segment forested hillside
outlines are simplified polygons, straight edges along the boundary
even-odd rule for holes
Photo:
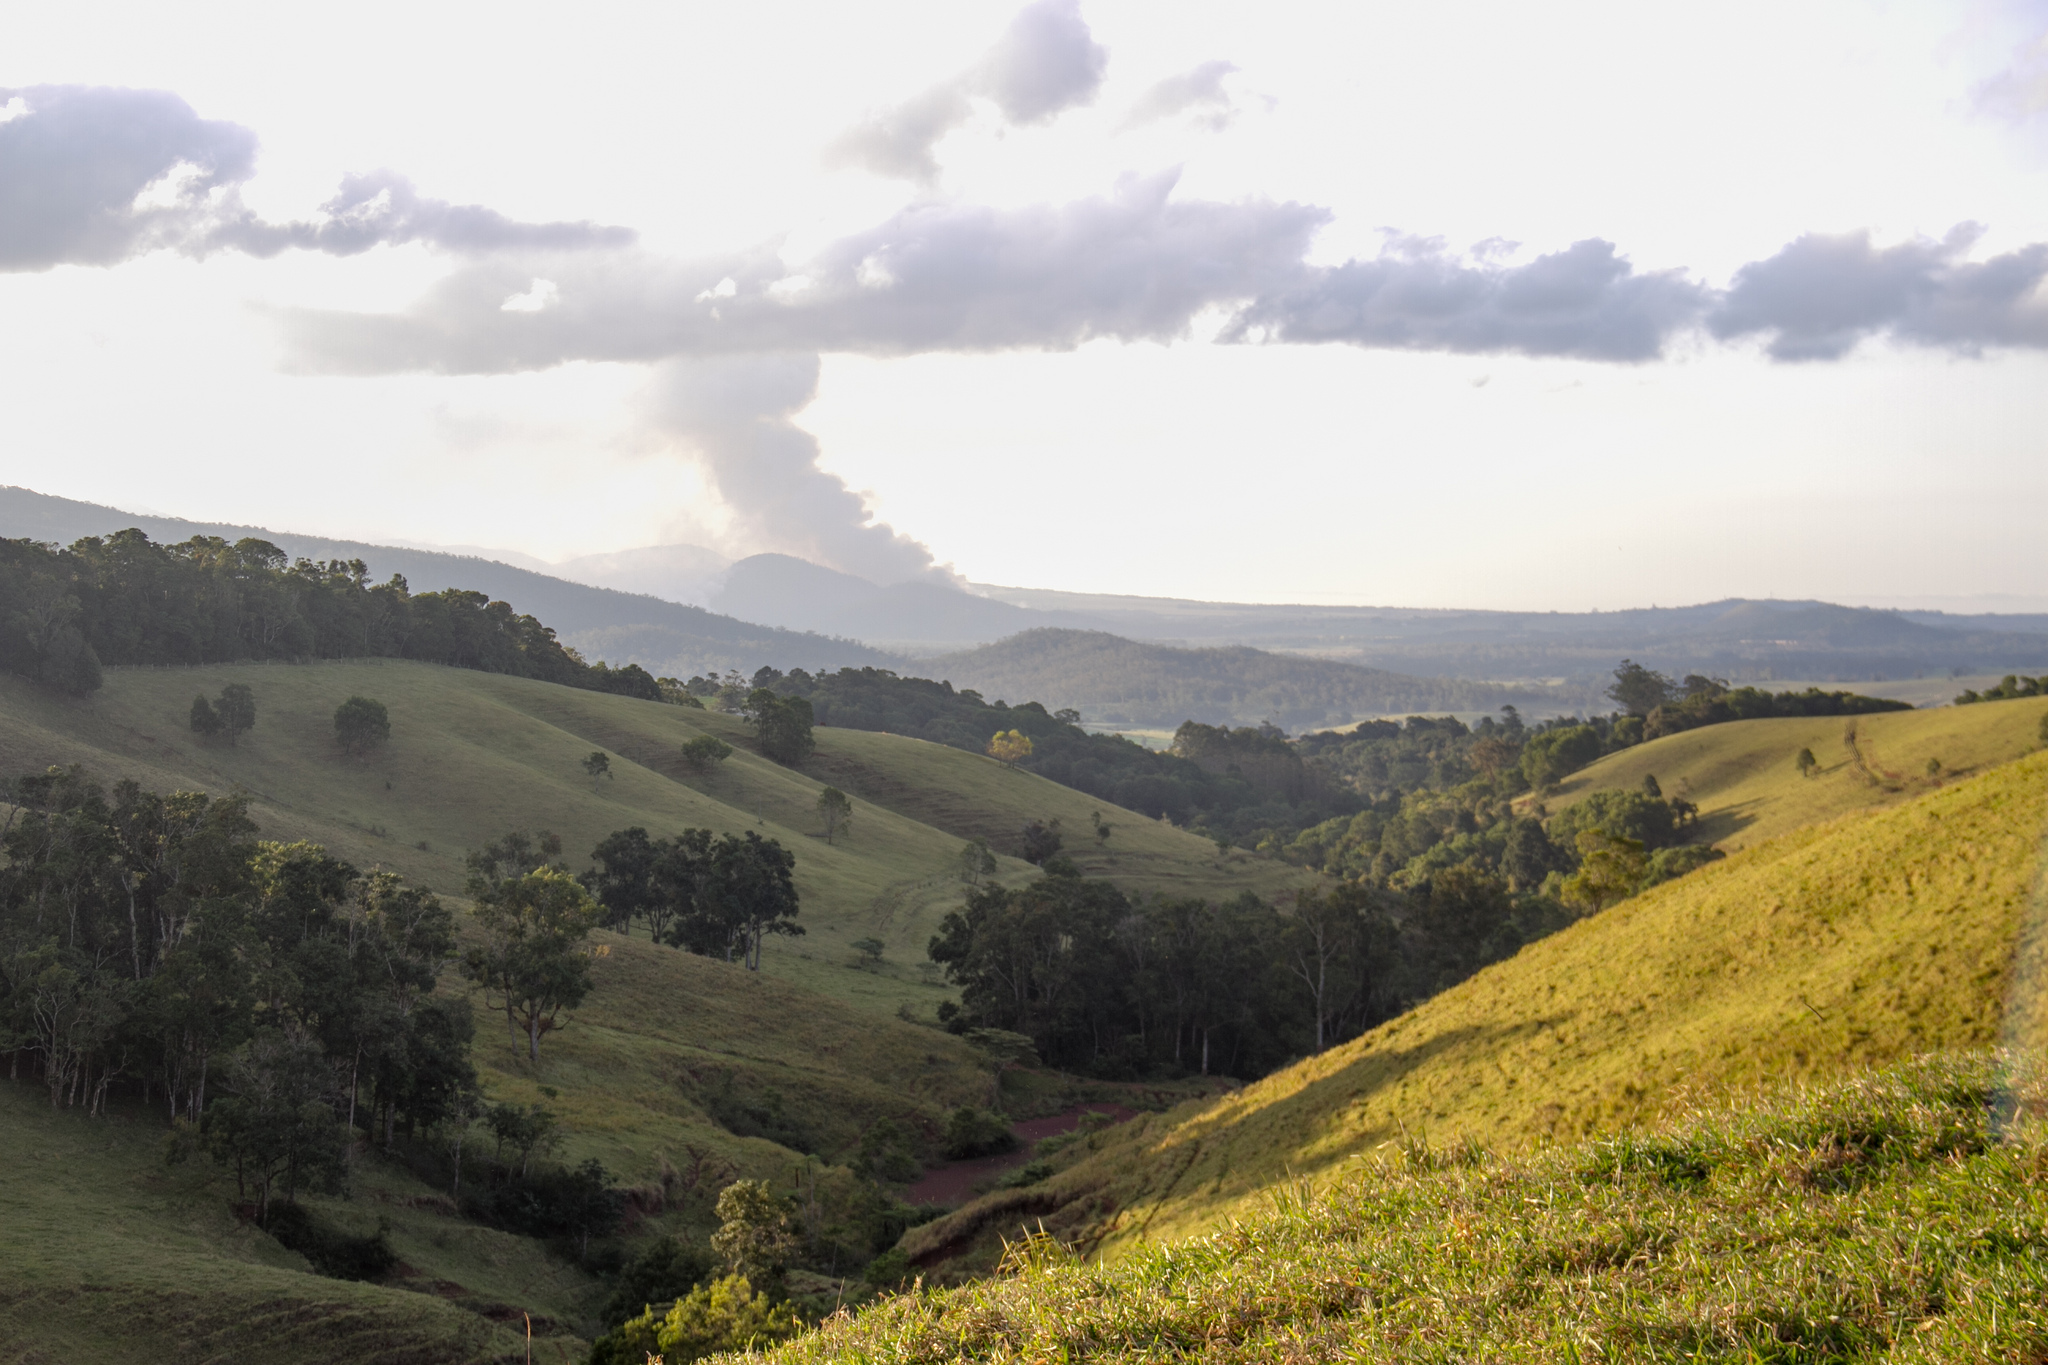
[[[0,541],[0,669],[78,695],[100,687],[103,665],[188,665],[251,661],[384,657],[412,659],[654,699],[662,696],[655,679],[637,666],[590,665],[559,643],[552,628],[478,592],[455,589],[414,595],[400,575],[373,585],[363,561],[293,561],[268,541],[197,538],[175,546],[158,546],[137,530],[79,540],[63,549],[27,540]]]

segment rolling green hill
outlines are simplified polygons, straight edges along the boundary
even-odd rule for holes
[[[446,895],[461,893],[464,852],[514,828],[556,830],[574,866],[602,835],[620,827],[756,829],[795,849],[806,936],[769,942],[761,974],[605,932],[592,995],[568,1027],[548,1038],[538,1070],[521,1063],[490,1015],[479,1014],[475,1059],[490,1099],[549,1105],[567,1126],[566,1160],[597,1156],[621,1183],[654,1193],[641,1230],[706,1225],[719,1184],[741,1175],[788,1180],[807,1152],[842,1161],[868,1123],[885,1114],[932,1140],[952,1107],[988,1096],[987,1060],[956,1037],[897,1016],[929,1016],[949,992],[919,965],[933,927],[964,893],[953,871],[964,838],[987,837],[1001,852],[1028,819],[1057,817],[1082,832],[1097,808],[1118,825],[1109,849],[1076,847],[1079,863],[1136,891],[1275,892],[1299,875],[1267,860],[1219,861],[1210,842],[958,749],[882,734],[820,729],[817,755],[798,773],[758,758],[738,718],[508,677],[395,661],[180,669],[109,669],[101,692],[78,700],[0,678],[0,771],[79,763],[104,782],[130,777],[153,789],[247,790],[264,838],[317,840],[362,867],[380,863]],[[454,1360],[510,1349],[501,1331],[435,1299],[319,1278],[223,1213],[232,1191],[203,1161],[169,1175],[154,1161],[163,1130],[155,1112],[120,1111],[109,1121],[49,1112],[37,1086],[0,1086],[0,1151],[47,1153],[50,1162],[1,1175],[0,1339],[28,1341],[53,1360],[144,1341],[188,1340],[240,1359],[272,1359],[255,1324],[330,1323],[335,1359]],[[320,1204],[342,1220],[393,1219],[393,1242],[420,1284],[472,1307],[509,1304],[550,1318],[550,1350],[576,1351],[601,1288],[545,1257],[536,1244],[434,1214],[432,1191],[374,1161],[357,1173],[355,1201]],[[192,696],[239,680],[253,686],[260,719],[236,747],[199,740],[185,723]],[[393,739],[365,761],[343,758],[332,739],[332,710],[356,692],[386,703]],[[11,1336],[90,1282],[107,1317],[100,1325]],[[737,751],[709,777],[690,773],[676,756],[681,743],[702,732],[722,735]],[[813,807],[826,781],[854,796],[854,824],[827,845]],[[597,747],[613,755],[613,777],[594,790],[579,761]],[[850,941],[884,941],[882,963],[861,962]],[[1022,881],[1034,870],[1005,856],[998,878]],[[845,1189],[843,1171],[821,1179],[828,1202]]]
[[[911,1233],[905,1248],[924,1260],[985,1256],[993,1236],[1036,1217],[1061,1237],[1117,1251],[1185,1236],[1245,1208],[1245,1201],[1291,1178],[1322,1178],[1405,1134],[1506,1146],[1568,1139],[1658,1119],[1700,1095],[1793,1077],[1818,1079],[1939,1049],[1990,1047],[2008,1022],[2016,946],[2041,877],[2039,850],[2048,813],[2048,753],[2037,754],[1894,805],[1779,835],[1542,940],[1389,1023],[1221,1099],[1141,1119],[1096,1140],[1097,1150],[1035,1188],[1005,1192]],[[2019,1004],[2030,1008],[2044,973],[2029,971]]]
[[[1290,1183],[1207,1237],[1149,1248],[1109,1263],[1077,1261],[1046,1236],[1020,1237],[1006,1258],[1010,1273],[952,1289],[901,1294],[767,1354],[774,1365],[842,1365],[878,1361],[1226,1362],[1230,1365],[1294,1365],[1298,1362],[1724,1362],[1747,1365],[1882,1361],[1905,1365],[2038,1361],[2048,1354],[2048,1149],[2038,1088],[1988,1057],[1935,1058],[1825,1087],[1781,1089],[1727,1112],[1689,1113],[1662,1130],[1522,1154],[1431,1144],[1411,1135],[1370,1168],[1351,1167],[1321,1190]]]
[[[1566,779],[1556,793],[1541,798],[1549,811],[1557,814],[1595,791],[1638,788],[1652,774],[1667,796],[1682,796],[1701,808],[1695,838],[1734,851],[1788,831],[1862,809],[1905,801],[2037,749],[2048,700],[2039,698],[1844,718],[1791,718],[1729,722],[1670,735],[1604,757]],[[1801,777],[1794,762],[1801,748],[1809,748],[1819,764],[1812,777]],[[1939,771],[1928,772],[1929,760],[1939,761]]]

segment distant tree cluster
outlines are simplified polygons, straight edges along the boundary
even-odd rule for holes
[[[1194,897],[1135,902],[1108,881],[1081,878],[1067,859],[1053,858],[1044,876],[1021,888],[981,886],[943,922],[927,951],[960,990],[960,1003],[941,1006],[941,1018],[959,1032],[991,1028],[1025,1036],[1049,1064],[1116,1079],[1175,1073],[1225,1074],[1249,1078],[1350,1037],[1570,920],[1555,908],[1516,902],[1496,881],[1459,869],[1406,896],[1359,881],[1303,894],[1285,912],[1250,894],[1219,904]]]
[[[2021,675],[2006,675],[1999,684],[1983,691],[1966,690],[1953,699],[1956,705],[1966,705],[1980,702],[2015,699],[2048,695],[2048,675],[2033,677]]]
[[[440,1122],[466,1105],[476,1086],[468,1055],[473,1026],[467,999],[438,994],[435,984],[456,943],[452,916],[437,898],[385,871],[362,872],[313,844],[260,842],[244,796],[160,795],[125,781],[107,793],[76,770],[52,770],[10,784],[14,815],[1,841],[8,860],[0,876],[0,1043],[12,1075],[39,1073],[53,1104],[100,1112],[115,1086],[161,1105],[231,1170],[259,1217],[337,1179],[352,1130],[383,1135]]]
[[[779,842],[752,832],[719,836],[705,829],[687,829],[671,838],[652,838],[643,827],[631,827],[610,834],[591,851],[594,868],[583,880],[600,905],[605,923],[627,934],[636,920],[646,925],[652,940],[759,970],[764,936],[803,934],[797,921],[799,902],[793,879],[794,857]]]
[[[1753,687],[1730,688],[1726,680],[1694,674],[1678,681],[1625,659],[1616,670],[1607,695],[1622,708],[1627,718],[1641,722],[1640,739],[1650,739],[1707,725],[1743,720],[1786,717],[1860,715],[1913,709],[1910,703],[1812,687],[1802,692],[1773,693]]]
[[[1300,827],[1358,807],[1357,801],[1339,786],[1298,781],[1263,788],[1225,763],[1210,770],[1178,754],[1160,753],[1118,736],[1086,732],[1071,709],[1054,713],[1037,703],[990,703],[973,691],[957,691],[948,683],[902,677],[881,668],[852,668],[816,673],[763,668],[750,677],[693,677],[684,687],[707,703],[743,713],[753,692],[764,689],[808,702],[816,725],[904,734],[995,757],[1002,761],[1148,816],[1221,830],[1239,839],[1279,824]],[[1204,727],[1206,735],[1265,735],[1267,731]]]
[[[29,540],[0,540],[0,668],[79,696],[99,688],[103,664],[224,664],[238,661],[388,657],[414,659],[662,701],[661,683],[638,666],[588,665],[538,621],[478,592],[455,589],[414,595],[400,575],[373,585],[363,561],[293,561],[268,541],[200,537],[165,547],[133,529],[82,539],[63,549]]]

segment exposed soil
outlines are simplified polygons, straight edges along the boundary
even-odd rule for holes
[[[1095,1103],[1076,1106],[1049,1117],[1026,1120],[1012,1126],[1021,1143],[1016,1150],[1004,1154],[947,1163],[928,1171],[905,1190],[904,1199],[914,1205],[956,1206],[966,1202],[1007,1171],[1029,1162],[1039,1140],[1076,1130],[1089,1112],[1110,1114],[1117,1123],[1135,1117],[1137,1111],[1112,1103]]]

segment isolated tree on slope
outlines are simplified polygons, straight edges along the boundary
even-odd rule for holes
[[[827,786],[822,790],[816,804],[816,809],[825,827],[825,836],[829,846],[832,842],[837,829],[850,827],[853,812],[850,801],[844,793],[835,787]]]
[[[350,697],[337,708],[333,720],[336,737],[344,752],[353,756],[362,756],[378,745],[388,741],[391,734],[387,708],[380,702],[357,695]]]
[[[610,761],[608,755],[603,751],[594,751],[581,762],[582,769],[592,780],[594,794],[598,791],[603,780],[612,776]]]

